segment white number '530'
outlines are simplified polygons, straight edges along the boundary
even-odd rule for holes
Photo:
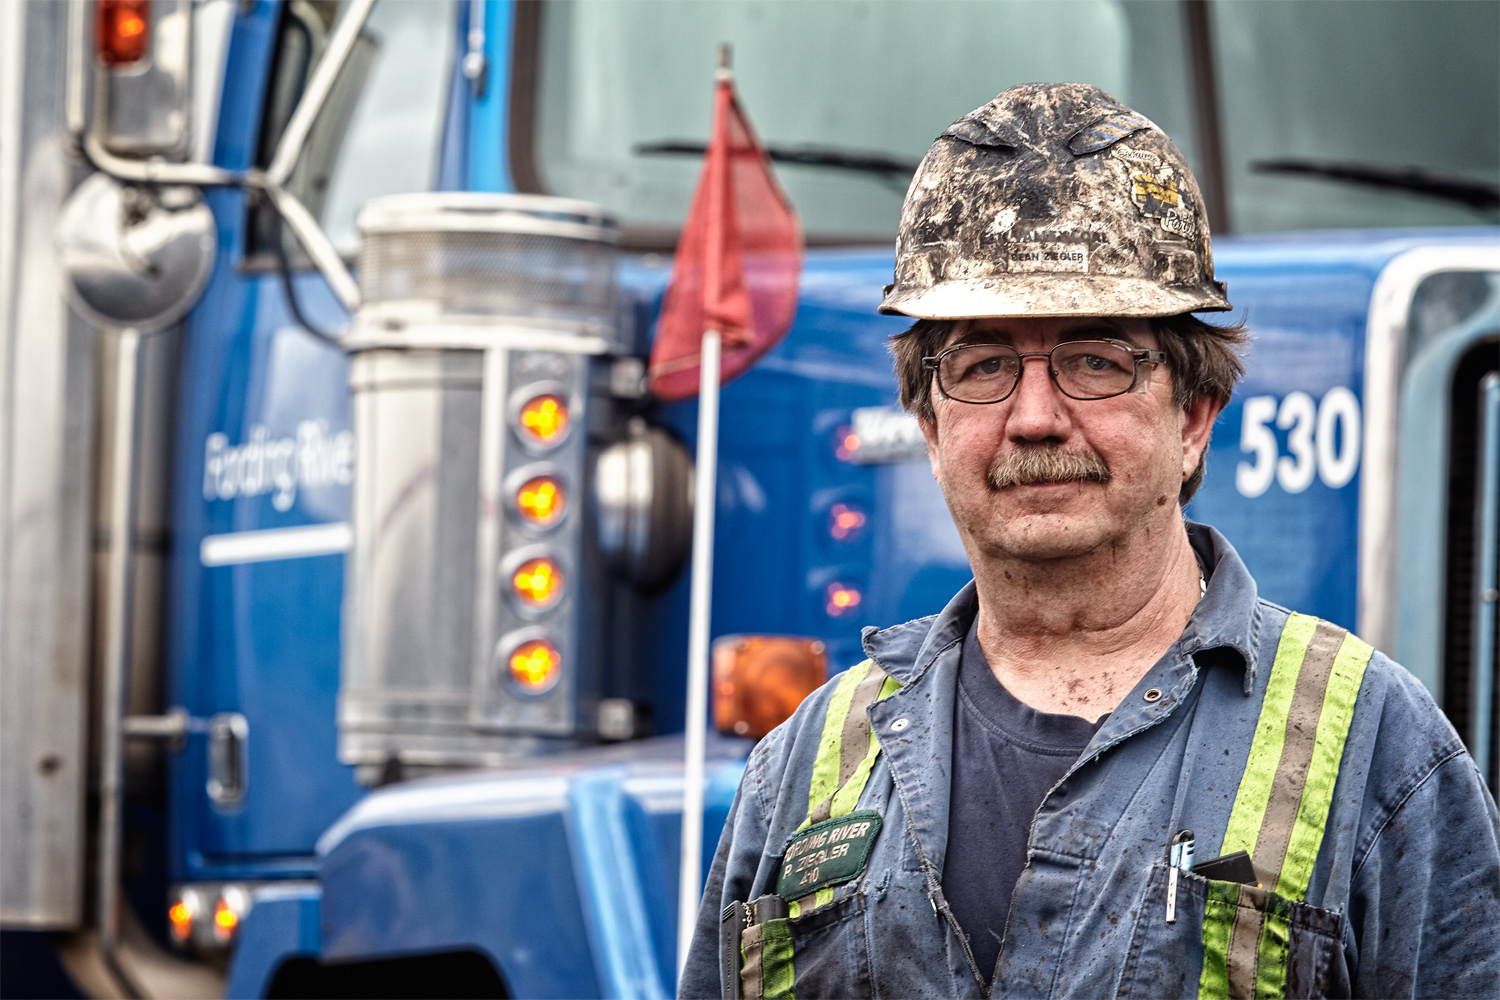
[[[1235,487],[1245,497],[1261,496],[1274,480],[1288,493],[1296,494],[1308,489],[1316,475],[1328,488],[1341,488],[1352,479],[1359,465],[1361,441],[1361,417],[1358,399],[1347,387],[1332,387],[1317,404],[1306,392],[1293,391],[1278,401],[1274,395],[1249,397],[1244,401],[1240,449],[1254,460],[1238,462]],[[1268,426],[1272,421],[1287,434],[1286,442],[1289,455],[1280,455],[1277,435]]]

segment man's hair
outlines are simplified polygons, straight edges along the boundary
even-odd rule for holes
[[[1189,313],[1149,320],[1164,354],[1176,405],[1185,409],[1197,398],[1207,396],[1227,405],[1235,386],[1244,373],[1242,352],[1250,340],[1243,324],[1215,327]],[[907,330],[891,338],[890,350],[894,359],[902,408],[931,423],[935,418],[932,402],[933,373],[924,367],[921,359],[939,354],[957,320],[919,320]],[[1180,488],[1179,503],[1186,504],[1196,492],[1204,479],[1207,448],[1196,469]]]

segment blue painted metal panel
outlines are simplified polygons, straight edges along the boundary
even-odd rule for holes
[[[511,90],[511,59],[513,44],[514,0],[490,0],[485,6],[485,53],[488,65],[488,75],[484,92],[470,104],[469,133],[469,189],[475,191],[510,192],[515,190],[510,169],[509,137],[507,123]]]
[[[288,959],[305,956],[317,956],[320,951],[320,888],[314,885],[297,884],[260,888],[253,893],[251,909],[239,927],[224,994],[227,1000],[265,997],[277,969]]]
[[[588,938],[574,882],[566,826],[560,810],[493,820],[443,818],[433,822],[383,826],[352,835],[322,859],[324,958],[343,959],[474,948],[489,956],[518,996],[600,996],[591,964],[585,960]]]
[[[341,556],[207,568],[200,563],[200,546],[205,535],[344,520],[349,491],[325,470],[301,469],[303,459],[318,462],[348,426],[345,358],[293,328],[275,279],[242,272],[246,204],[240,190],[214,190],[208,196],[219,226],[220,259],[204,297],[187,321],[177,429],[168,657],[172,700],[200,719],[225,711],[242,712],[249,720],[247,793],[243,805],[225,812],[210,804],[205,788],[207,747],[199,734],[172,761],[173,879],[310,876],[312,841],[360,794],[348,770],[337,765],[334,751],[342,561]],[[277,13],[275,5],[260,2],[239,11],[233,27],[215,157],[220,165],[239,168],[252,163]],[[321,281],[304,275],[299,285],[316,319],[337,329],[343,318]],[[297,474],[277,480],[267,452],[290,440]],[[247,459],[232,474],[225,456]]]
[[[592,939],[601,996],[616,997],[664,998],[672,995],[669,978],[673,967],[660,962],[657,949],[642,946],[653,939],[646,901],[649,888],[659,885],[654,868],[644,871],[636,861],[641,854],[642,834],[650,831],[640,821],[641,809],[629,800],[624,787],[628,769],[618,766],[598,769],[574,778],[569,789],[569,832],[574,850],[574,860]]]
[[[338,763],[336,719],[344,561],[340,554],[207,567],[199,559],[205,536],[347,522],[352,451],[346,357],[298,328],[289,313],[278,275],[245,271],[246,203],[241,191],[214,191],[208,196],[219,226],[220,259],[204,298],[188,319],[176,446],[169,667],[173,699],[200,720],[219,712],[238,711],[249,721],[247,793],[242,805],[220,809],[206,797],[206,742],[197,734],[174,762],[172,777],[173,877],[179,880],[312,875],[315,839],[362,794],[350,768]],[[233,31],[215,156],[223,166],[242,167],[253,162],[279,7],[259,2],[239,12]],[[348,320],[320,276],[306,271],[295,278],[302,310],[321,328],[339,330]],[[457,89],[461,114],[451,119],[445,149],[450,159],[466,155],[467,87]],[[455,180],[465,172],[445,162],[439,173]]]
[[[1338,387],[1362,398],[1365,320],[1375,274],[1327,263],[1276,274],[1236,271],[1232,252],[1220,251],[1218,269],[1238,307],[1233,317],[1247,321],[1255,341],[1249,355],[1246,376],[1216,426],[1208,457],[1209,473],[1189,515],[1216,526],[1236,546],[1257,581],[1262,597],[1354,629],[1356,609],[1359,475],[1335,477],[1336,488],[1318,475],[1316,404]],[[1248,416],[1269,415],[1257,426],[1277,444],[1275,454],[1261,457],[1259,462],[1273,462],[1270,483],[1259,489],[1244,484],[1255,472],[1240,473],[1241,465],[1257,466],[1251,446],[1258,431],[1245,428],[1248,400],[1256,400]],[[1297,415],[1291,393],[1304,393],[1314,406]],[[1354,433],[1346,428],[1342,447],[1359,447]],[[1297,419],[1277,422],[1283,410]],[[1302,437],[1292,449],[1292,435]]]
[[[248,866],[311,872],[307,862],[288,862],[286,856],[308,856],[315,838],[360,794],[349,769],[336,764],[334,714],[338,679],[343,557],[336,555],[204,568],[199,559],[201,540],[210,535],[345,521],[349,503],[347,478],[326,468],[349,426],[346,358],[289,323],[277,281],[239,275],[225,269],[189,327],[188,370],[179,428],[174,610],[182,626],[174,631],[172,664],[178,702],[199,718],[225,711],[240,711],[249,721],[247,790],[243,806],[223,811],[209,803],[205,790],[206,747],[197,736],[179,758],[174,776],[177,828],[184,854],[177,878],[228,877]],[[279,485],[258,469],[231,476],[224,455],[247,445],[260,447],[262,456],[240,450],[240,457],[270,465],[263,453],[279,448],[292,454],[298,469]],[[304,292],[318,320],[337,322],[336,309],[320,282]],[[224,448],[214,449],[214,435],[223,435]]]
[[[516,996],[668,996],[675,977],[675,910],[681,799],[681,740],[661,740],[565,756],[540,768],[408,783],[374,792],[337,823],[320,842],[322,958],[342,960],[473,947],[490,957]],[[710,831],[721,829],[743,768],[744,742],[714,739],[704,817]],[[704,847],[705,872],[715,846],[712,836]],[[238,975],[248,983],[256,974],[247,968]]]

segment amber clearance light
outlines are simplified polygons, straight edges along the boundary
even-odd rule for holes
[[[851,427],[846,425],[836,429],[833,439],[835,455],[841,462],[853,462],[862,445],[861,440]]]
[[[545,527],[556,523],[563,515],[566,503],[566,491],[556,479],[548,476],[539,476],[528,480],[517,490],[515,499],[517,510],[523,519],[532,524]]]
[[[839,541],[847,541],[856,538],[868,522],[864,512],[857,507],[849,504],[837,503],[830,508],[829,521],[829,530],[832,538]]]
[[[564,578],[557,564],[549,557],[541,556],[524,561],[512,574],[511,581],[515,594],[527,606],[538,608],[551,604],[560,597]]]
[[[829,584],[825,590],[825,610],[830,616],[839,617],[849,614],[856,610],[862,602],[862,594],[857,588],[838,581]]]
[[[228,944],[233,940],[244,917],[250,909],[250,899],[248,891],[242,886],[230,884],[223,887],[215,904],[212,919],[212,929],[215,940],[222,944]]]
[[[173,903],[169,908],[168,917],[171,933],[174,939],[179,943],[186,943],[192,936],[195,913],[190,900],[186,898],[182,898]]]
[[[555,394],[542,394],[531,399],[522,406],[518,418],[520,428],[527,437],[540,444],[553,444],[561,441],[569,426],[570,412],[565,400]]]
[[[824,643],[812,638],[789,636],[731,635],[715,640],[712,653],[714,723],[721,732],[759,739],[791,715],[804,698],[827,680],[827,658]]]
[[[96,53],[100,62],[110,66],[123,66],[138,62],[146,56],[149,45],[149,12],[150,0],[97,0],[95,22]]]
[[[551,643],[544,639],[534,639],[520,644],[509,655],[508,668],[511,676],[516,683],[526,690],[539,691],[549,686],[561,661],[561,655]]]

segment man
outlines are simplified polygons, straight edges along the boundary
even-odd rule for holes
[[[868,659],[823,688],[753,750],[716,855],[681,988],[683,996],[951,996],[1493,996],[1500,992],[1500,818],[1468,754],[1424,690],[1402,669],[1343,630],[1257,599],[1254,582],[1226,539],[1180,514],[1201,480],[1211,428],[1240,374],[1240,329],[1208,326],[1189,313],[1230,308],[1213,272],[1203,202],[1181,154],[1153,124],[1092,86],[1015,86],[938,138],[913,179],[901,220],[895,277],[881,309],[919,319],[893,343],[903,405],[916,414],[975,577],[938,616],[864,634]]]

